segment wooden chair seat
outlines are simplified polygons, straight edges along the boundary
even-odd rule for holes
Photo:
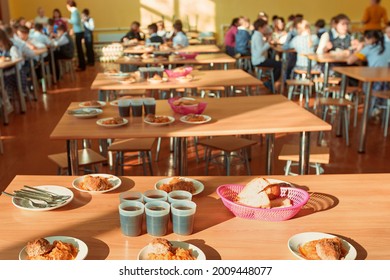
[[[78,150],[78,163],[79,167],[83,167],[87,166],[94,165],[108,161],[107,160],[107,159],[98,153],[91,149],[87,148],[83,149]],[[63,170],[68,168],[68,162],[67,153],[66,152],[62,153],[48,155],[48,158],[58,165],[59,171],[58,173],[61,174],[60,170]]]
[[[390,91],[373,91],[372,94],[373,98],[374,97],[385,99],[390,99]]]
[[[328,84],[331,84],[336,85],[340,83],[342,79],[338,77],[332,77],[328,79]],[[324,78],[322,77],[318,77],[312,80],[314,81],[312,82],[317,83],[324,83]]]
[[[310,147],[310,151],[309,162],[312,163],[328,164],[329,162],[330,156],[329,149],[328,147],[316,146],[316,145]],[[279,160],[288,161],[288,160],[296,162],[300,161],[299,160],[299,146],[297,145],[285,144],[287,145],[283,145],[282,149],[278,157]]]
[[[314,83],[312,81],[308,80],[304,80],[288,79],[290,80],[286,80],[287,87],[288,86],[314,86]]]
[[[198,144],[201,145],[215,149],[216,149],[228,152],[232,152],[249,147],[256,144],[258,142],[244,138],[240,138],[232,136],[222,136],[220,137],[215,137],[208,139],[202,139],[198,141]]]
[[[350,106],[354,106],[355,104],[355,103],[343,98],[321,98],[319,99],[319,103],[320,105],[335,106],[339,106],[343,107]]]
[[[362,90],[362,88],[361,87],[353,86],[347,86],[345,92],[348,93],[361,92]],[[341,86],[335,85],[333,86],[329,86],[329,87],[325,89],[325,91],[332,92],[340,92],[341,90]]]
[[[156,139],[157,138],[136,138],[132,139],[120,139],[114,140],[113,144],[111,144],[108,148],[109,151],[114,151],[112,152],[119,151],[128,152],[149,151],[151,150],[153,146]]]

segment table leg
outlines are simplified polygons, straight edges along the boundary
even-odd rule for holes
[[[6,102],[8,102],[9,98],[5,88],[4,80],[4,76],[3,69],[0,69],[0,83],[2,96],[2,100],[1,99],[0,102],[2,101],[2,106],[3,114],[3,121],[6,126],[9,122],[8,118],[8,114],[6,106]]]
[[[285,76],[287,65],[287,54],[288,53],[284,52],[282,54],[282,64],[281,75],[282,79],[280,87],[280,93],[283,94],[284,94],[284,90]]]
[[[300,145],[299,164],[299,174],[302,175],[308,174],[309,168],[310,145],[310,132],[301,132],[300,135]]]
[[[340,92],[340,96],[337,97],[339,98],[344,98],[345,93],[346,89],[347,79],[346,75],[343,74],[342,77]],[[337,121],[337,125],[336,136],[340,137],[341,136],[342,126],[342,119],[341,112],[339,112],[339,115]],[[340,108],[339,109],[340,111]]]
[[[228,70],[228,63],[224,63],[224,67],[223,65],[224,70]]]
[[[54,54],[54,50],[53,48],[49,48],[50,57],[52,70],[53,82],[55,85],[57,82],[56,72],[55,59]]]
[[[325,93],[325,91],[328,87],[329,73],[329,64],[330,63],[326,62],[324,68],[324,78],[323,89],[323,93]]]
[[[42,87],[42,92],[44,93],[48,92],[46,90],[46,77],[45,70],[44,59],[42,55],[40,57],[41,70],[42,80],[41,79]]]
[[[358,152],[360,153],[365,153],[366,131],[368,117],[369,105],[371,96],[372,86],[372,82],[367,82],[367,90],[365,98],[364,109],[362,117],[361,131],[360,132],[359,145]]]
[[[177,147],[177,155],[178,159],[177,168],[178,168],[177,172],[179,176],[186,176],[187,174],[187,138],[183,137],[178,137],[176,141]]]
[[[34,89],[34,100],[36,101],[38,98],[38,87],[37,78],[34,65],[34,60],[32,57],[30,60],[30,65],[31,77]]]
[[[77,144],[78,146],[77,140],[67,140],[67,145],[68,165],[68,174],[71,175],[78,175],[78,149]]]
[[[20,101],[21,113],[25,113],[26,111],[26,106],[25,97],[23,91],[21,79],[21,74],[18,68],[19,64],[19,63],[15,65],[15,68],[17,80],[17,86],[18,88]]]
[[[266,159],[266,174],[268,175],[272,175],[273,171],[274,155],[274,147],[275,135],[273,134],[266,134],[266,144],[267,148]]]
[[[307,79],[311,79],[311,75],[312,63],[311,59],[308,58],[308,62],[307,75]]]

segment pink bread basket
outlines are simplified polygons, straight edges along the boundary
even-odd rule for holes
[[[168,102],[174,112],[182,115],[195,114],[202,114],[206,107],[207,107],[207,103],[203,102],[201,102],[196,105],[183,105],[177,106],[173,104],[174,101],[181,98],[172,98],[168,99]]]
[[[270,221],[282,221],[287,220],[295,216],[300,210],[307,202],[309,198],[309,194],[304,190],[292,187],[281,187],[281,197],[287,196],[291,200],[293,205],[291,207],[267,209],[258,208],[247,206],[234,202],[234,201],[238,194],[244,187],[243,185],[234,185],[229,184],[217,187],[217,193],[222,200],[223,203],[235,216],[246,219]]]
[[[166,69],[165,71],[167,74],[169,78],[173,78],[184,77],[191,73],[193,69],[192,67],[184,67],[184,71],[178,72],[173,71],[175,70]]]

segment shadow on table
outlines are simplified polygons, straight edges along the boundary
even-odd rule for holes
[[[86,258],[88,260],[104,260],[108,257],[110,250],[109,246],[104,242],[98,239],[90,237],[83,237],[83,241],[87,244],[88,248],[88,254]]]
[[[92,199],[92,195],[90,193],[77,191],[78,190],[72,190],[73,194],[74,192],[74,197],[72,201],[67,205],[63,207],[53,210],[58,212],[71,210],[79,208],[84,206],[89,203]]]
[[[354,240],[348,237],[341,235],[332,233],[328,233],[339,237],[344,240],[348,242],[356,249],[357,253],[356,260],[364,260],[367,258],[368,254],[364,247]]]
[[[117,189],[109,193],[118,193],[118,194],[129,190],[135,187],[135,182],[131,179],[127,177],[124,176],[120,176],[120,178],[122,182],[121,186]]]
[[[220,260],[222,259],[220,255],[217,250],[216,251],[213,247],[206,245],[206,244],[205,240],[201,239],[191,239],[183,241],[189,243],[197,247],[201,250],[202,250],[205,255],[207,260]]]

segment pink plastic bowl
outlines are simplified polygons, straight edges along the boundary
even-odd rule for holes
[[[178,55],[185,59],[195,59],[198,54],[199,53],[192,53],[181,52],[177,53],[180,54]]]
[[[174,72],[173,70],[167,69],[164,71],[167,73],[168,77],[172,78],[183,77],[191,73],[193,69],[192,67],[186,67],[185,66],[184,71],[180,72]]]
[[[223,203],[235,216],[246,219],[270,221],[282,221],[290,219],[296,215],[307,202],[309,198],[309,194],[305,191],[301,189],[290,187],[281,187],[281,197],[287,196],[291,200],[293,205],[289,207],[281,208],[266,209],[258,208],[247,206],[234,202],[238,194],[244,187],[243,185],[234,185],[229,184],[217,187],[217,193],[222,200]]]
[[[173,104],[174,101],[179,99],[181,98],[171,98],[167,100],[169,101],[168,102],[174,112],[182,115],[195,114],[202,114],[206,107],[207,107],[207,103],[203,102],[201,102],[196,105],[183,105],[177,106]]]

